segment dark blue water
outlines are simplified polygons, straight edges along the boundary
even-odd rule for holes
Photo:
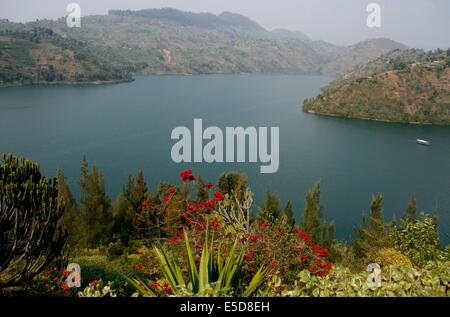
[[[108,192],[113,200],[120,191],[128,175],[142,168],[145,172],[148,183],[153,189],[160,180],[178,181],[179,170],[191,168],[205,179],[214,181],[222,171],[236,170],[246,173],[259,202],[268,189],[279,192],[284,204],[288,198],[292,200],[298,217],[303,209],[304,194],[316,181],[322,180],[324,201],[326,205],[326,219],[336,221],[338,238],[349,239],[355,227],[360,224],[362,211],[368,209],[372,193],[381,192],[385,194],[385,209],[387,217],[402,214],[411,195],[417,196],[419,208],[431,212],[436,208],[440,218],[440,230],[444,242],[450,243],[450,127],[417,126],[323,117],[302,113],[300,109],[303,99],[313,97],[333,78],[316,76],[160,76],[140,77],[135,82],[116,85],[92,86],[41,86],[0,89],[0,153],[11,152],[28,157],[40,163],[45,174],[52,177],[57,169],[62,169],[70,181],[74,194],[79,195],[78,179],[80,162],[84,156],[101,169],[104,175]],[[280,126],[280,168],[277,174],[260,174],[260,163],[176,164],[171,161],[170,151],[174,141],[170,139],[171,130],[177,126],[186,126],[193,130],[193,118],[203,118],[203,127]],[[431,140],[432,147],[419,146],[415,142],[416,137]]]

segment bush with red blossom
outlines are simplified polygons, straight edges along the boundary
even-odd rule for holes
[[[172,218],[174,205],[181,226],[167,239],[166,246],[173,252],[180,255],[175,257],[185,262],[183,231],[188,232],[196,260],[199,260],[206,233],[213,240],[215,247],[225,254],[235,240],[239,238],[239,245],[245,253],[246,270],[249,276],[254,273],[262,266],[269,267],[288,282],[292,282],[299,271],[306,269],[318,276],[323,276],[331,270],[332,264],[327,259],[328,250],[313,242],[310,234],[298,228],[293,229],[282,220],[264,221],[256,220],[252,222],[249,232],[242,234],[225,225],[224,221],[217,211],[218,206],[226,198],[219,190],[211,193],[212,183],[206,183],[207,194],[201,197],[191,194],[191,189],[198,185],[200,179],[193,175],[191,170],[180,172],[180,177],[182,181],[182,191],[174,189],[168,190],[159,207],[164,214],[172,207]],[[172,199],[176,193],[184,193],[177,197],[176,205]]]

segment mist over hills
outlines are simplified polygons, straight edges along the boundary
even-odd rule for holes
[[[349,46],[339,46],[322,41],[313,40],[299,31],[280,30],[268,31],[247,17],[228,12],[217,15],[209,13],[193,13],[167,8],[134,11],[110,10],[108,15],[83,16],[81,28],[68,28],[64,17],[58,20],[43,20],[22,24],[9,22],[4,20],[0,21],[0,33],[9,37],[1,37],[3,48],[10,41],[14,41],[15,33],[50,29],[56,36],[77,41],[83,45],[83,50],[105,62],[111,67],[138,74],[230,74],[243,73],[266,74],[321,74],[338,76],[346,73],[393,49],[407,49],[404,45],[388,39],[372,39]],[[4,58],[6,52],[0,49],[0,68],[11,68],[12,60]],[[23,47],[24,54],[17,56],[20,66],[22,57],[30,60],[31,52]],[[33,63],[39,68],[39,63]],[[53,58],[49,56],[49,63]]]

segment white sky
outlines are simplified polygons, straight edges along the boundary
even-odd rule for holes
[[[445,48],[450,48],[450,0],[289,0],[0,0],[0,17],[22,22],[45,18],[55,19],[64,16],[67,3],[76,2],[81,5],[82,15],[103,14],[107,13],[108,9],[136,9],[171,7],[194,12],[209,12],[217,14],[226,11],[242,14],[252,19],[267,29],[282,28],[302,31],[314,39],[320,39],[339,44],[351,44],[368,38],[379,37],[387,37],[405,44],[411,47],[418,47],[429,49],[438,47]],[[371,29],[366,26],[367,13],[366,8],[367,4],[372,2],[380,3],[382,11],[382,27],[378,29]]]

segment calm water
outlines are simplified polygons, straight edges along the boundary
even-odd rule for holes
[[[101,168],[105,178],[108,192],[113,199],[120,191],[128,175],[142,168],[152,189],[161,180],[178,181],[179,170],[190,168],[208,180],[214,180],[222,171],[235,170],[246,172],[259,202],[267,189],[279,192],[283,201],[292,199],[298,217],[303,207],[303,196],[316,180],[323,180],[323,199],[326,204],[326,219],[336,221],[338,238],[349,239],[355,226],[359,225],[362,211],[368,209],[372,192],[385,192],[385,211],[388,216],[402,214],[410,195],[417,195],[419,207],[425,210],[439,209],[441,235],[445,242],[450,242],[450,127],[416,126],[322,117],[301,113],[300,108],[303,99],[315,96],[332,78],[316,76],[157,76],[139,78],[133,83],[99,86],[80,86],[26,87],[0,90],[0,153],[13,152],[40,162],[44,173],[53,177],[57,168],[62,169],[71,182],[74,193],[78,196],[79,166],[83,156]],[[216,125],[223,129],[227,126],[280,126],[280,168],[277,174],[259,174],[259,164],[174,164],[169,154],[173,143],[169,136],[175,126],[186,126],[193,130],[193,118],[202,118],[204,127]],[[419,146],[415,142],[416,137],[431,140],[432,147]]]

